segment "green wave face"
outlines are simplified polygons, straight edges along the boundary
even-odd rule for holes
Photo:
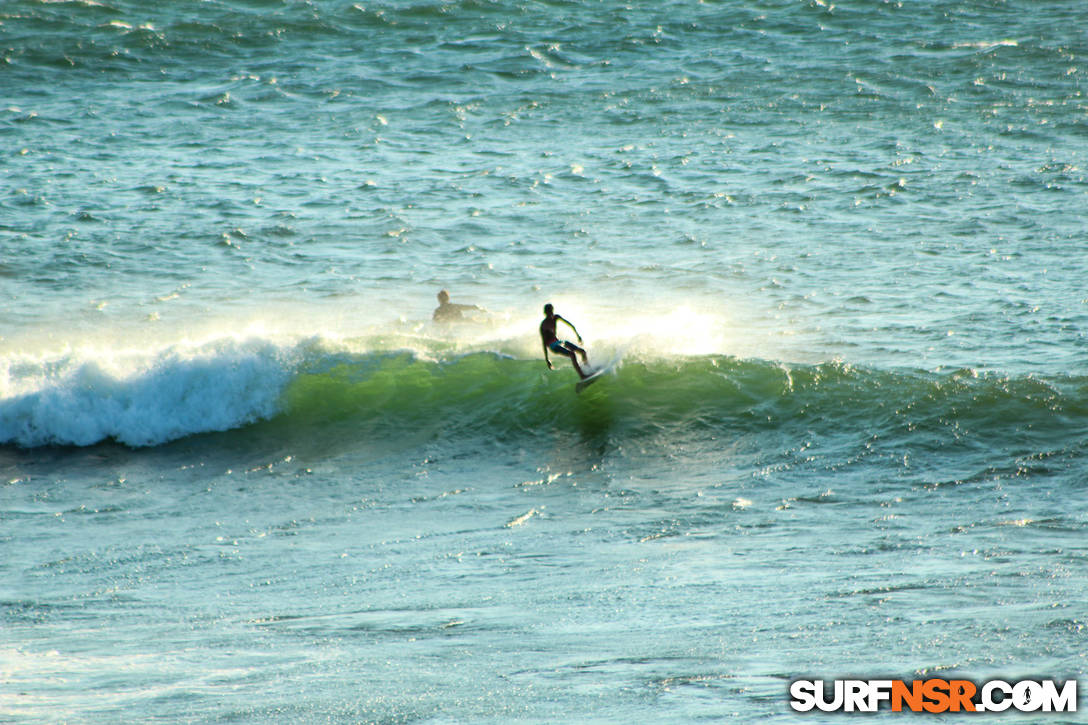
[[[444,341],[393,349],[365,341],[331,345],[319,339],[280,344],[255,338],[217,340],[189,348],[178,345],[130,356],[75,352],[56,358],[7,359],[8,395],[0,404],[0,430],[4,442],[26,448],[47,445],[92,445],[109,438],[133,447],[155,446],[197,434],[250,431],[276,445],[291,445],[300,435],[376,443],[478,438],[502,441],[570,433],[615,445],[654,439],[662,444],[698,438],[712,444],[746,435],[776,434],[761,445],[786,445],[809,436],[891,441],[916,449],[949,445],[1053,447],[1077,445],[1088,426],[1085,379],[1067,376],[1005,376],[962,369],[946,373],[857,367],[838,363],[803,365],[717,355],[660,357],[629,356],[580,395],[574,389],[579,378],[564,359],[550,372],[541,358],[478,350],[465,352]]]
[[[642,436],[775,431],[832,435],[840,432],[917,441],[972,440],[980,443],[998,434],[1029,437],[1080,435],[1088,422],[1084,380],[980,375],[964,370],[947,373],[881,371],[833,363],[804,366],[712,356],[625,363],[581,395],[574,394],[575,374],[562,366],[549,373],[541,361],[520,360],[489,353],[476,353],[444,361],[422,359],[407,353],[363,354],[328,362],[300,372],[285,389],[282,415],[298,426],[349,425],[370,436],[395,437],[427,429],[441,436],[488,435],[506,438],[574,429],[606,434],[620,440]]]

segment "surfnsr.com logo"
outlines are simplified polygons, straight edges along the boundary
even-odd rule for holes
[[[945,713],[950,712],[1001,712],[1011,710],[1024,713],[1043,712],[1077,712],[1077,680],[1070,680],[1060,683],[1055,680],[1022,680],[1015,682],[991,680],[979,685],[969,680],[933,679],[911,681],[884,679],[855,680],[842,678],[826,684],[823,680],[794,680],[789,687],[790,705],[794,711],[807,712],[814,710],[825,712],[876,712],[883,709],[899,712]]]

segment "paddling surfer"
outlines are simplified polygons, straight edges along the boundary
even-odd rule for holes
[[[463,312],[484,311],[481,307],[474,305],[455,304],[450,302],[450,296],[447,290],[443,289],[438,293],[437,298],[440,305],[434,311],[432,316],[433,322],[444,323],[463,321],[464,319]]]
[[[548,368],[554,370],[554,366],[549,357],[549,351],[569,358],[580,378],[585,379],[587,375],[579,364],[576,356],[581,355],[582,363],[587,363],[587,355],[584,349],[568,341],[558,339],[556,328],[559,321],[563,322],[574,331],[579,343],[583,341],[573,324],[559,315],[554,313],[553,305],[549,303],[544,306],[545,319],[540,323],[540,330],[545,358]]]

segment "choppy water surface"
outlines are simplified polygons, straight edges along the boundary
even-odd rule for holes
[[[1084,12],[1077,2],[763,3],[467,2],[10,2],[0,7],[0,468],[1,712],[15,721],[353,722],[794,720],[786,696],[790,678],[845,676],[1080,677],[1084,666],[1086,407],[1086,132]],[[623,355],[619,369],[578,397],[569,365],[546,371],[535,330],[545,301],[576,323],[594,360]],[[431,323],[436,291],[487,309],[462,326]]]

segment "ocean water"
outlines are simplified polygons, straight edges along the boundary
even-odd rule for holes
[[[1088,648],[1088,176],[1088,15],[1081,0],[753,1],[382,0],[4,0],[0,19],[0,722],[354,723],[819,721],[789,709],[788,683],[798,677],[1084,678]],[[567,361],[546,370],[536,329],[547,301],[578,327],[592,362],[621,357],[617,370],[577,396]],[[460,325],[431,322],[439,289],[481,309]],[[1084,723],[1074,712],[1004,719]]]

